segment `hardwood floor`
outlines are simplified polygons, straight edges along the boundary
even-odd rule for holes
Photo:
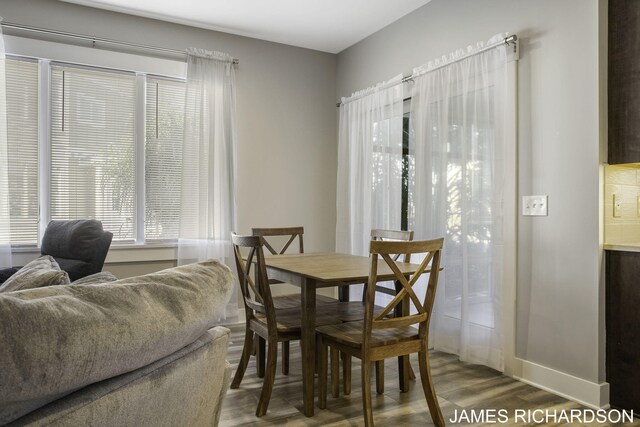
[[[460,425],[469,426],[492,425],[588,425],[582,424],[553,423],[547,424],[514,422],[515,409],[540,409],[554,411],[584,409],[581,405],[507,377],[490,368],[459,362],[456,356],[438,352],[431,352],[431,365],[436,391],[447,426]],[[263,381],[256,376],[255,361],[252,357],[239,389],[228,391],[223,407],[220,423],[221,427],[242,426],[363,426],[359,359],[354,359],[352,365],[352,391],[350,395],[332,399],[330,392],[325,411],[315,407],[315,415],[309,419],[302,414],[302,380],[299,342],[292,342],[290,352],[290,371],[288,376],[283,376],[279,368],[271,400],[266,416],[258,418],[254,415]],[[399,393],[397,364],[396,360],[387,360],[385,367],[385,393],[377,396],[374,389],[372,397],[374,419],[377,426],[433,426],[420,383],[411,380],[409,393]],[[455,423],[449,422],[456,413],[466,409],[468,414],[471,409],[506,409],[510,418],[508,423]],[[229,349],[228,359],[235,371],[242,349],[244,330],[234,327],[232,331],[232,342]],[[632,423],[620,424],[596,424],[600,426],[618,425],[640,426],[640,419]],[[416,358],[412,355],[412,366],[418,366]]]

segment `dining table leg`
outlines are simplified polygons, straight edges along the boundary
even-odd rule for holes
[[[350,287],[346,285],[344,285],[338,287],[338,295],[339,301],[344,302],[349,301],[350,297]]]
[[[314,415],[314,385],[315,363],[315,345],[316,309],[316,281],[309,278],[303,278],[301,290],[301,305],[302,309],[301,332],[302,367],[303,381],[303,401],[304,415],[310,417]]]

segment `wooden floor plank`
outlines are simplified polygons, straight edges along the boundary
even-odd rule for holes
[[[252,426],[360,426],[364,424],[362,413],[362,398],[359,360],[352,359],[352,388],[351,395],[334,398],[328,395],[327,409],[322,410],[315,406],[315,416],[308,418],[303,415],[301,357],[299,342],[292,342],[290,346],[290,370],[288,376],[277,373],[268,412],[264,417],[258,418],[254,415],[262,385],[262,379],[256,377],[255,360],[253,356],[239,389],[228,391],[223,407],[220,423],[221,427]],[[469,426],[492,425],[497,424],[456,424],[448,422],[458,410],[506,409],[511,418],[516,409],[544,409],[557,410],[584,409],[579,404],[507,377],[496,371],[486,367],[460,362],[456,356],[439,352],[430,352],[433,380],[440,405],[448,426],[459,425]],[[433,426],[432,422],[419,380],[410,382],[410,390],[406,393],[399,393],[398,368],[396,359],[388,359],[385,364],[385,375],[384,394],[378,396],[373,389],[372,398],[373,414],[377,426]],[[244,336],[244,328],[233,327],[228,358],[235,372],[241,354]],[[624,426],[640,426],[639,419]],[[411,364],[418,366],[417,359],[413,354]],[[529,424],[552,426],[567,424],[551,423],[547,424]],[[507,424],[496,425],[523,425],[511,421]],[[597,424],[601,426],[611,426],[614,424]]]

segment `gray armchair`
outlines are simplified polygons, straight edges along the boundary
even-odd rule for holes
[[[41,255],[51,255],[59,265],[61,269],[67,272],[71,282],[101,271],[103,267],[113,236],[111,232],[104,231],[101,222],[96,220],[67,220],[63,221],[56,220],[49,222],[42,240]],[[0,284],[17,271],[20,268],[0,269]]]
[[[75,220],[57,221],[53,220],[48,225],[42,240],[41,255],[51,255],[60,266],[60,268],[68,273],[71,281],[76,280],[101,271],[114,234],[103,230],[102,223],[96,220]]]

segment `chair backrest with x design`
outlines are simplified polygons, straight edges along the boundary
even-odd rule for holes
[[[300,226],[295,227],[265,228],[252,228],[252,235],[260,237],[265,248],[273,255],[281,255],[285,254],[297,237],[299,242],[299,253],[304,253],[304,246],[303,241],[304,227]],[[267,237],[289,237],[280,250],[276,250],[268,241]],[[283,282],[277,279],[270,279],[269,284],[278,284]]]
[[[428,328],[435,297],[440,266],[441,253],[444,239],[440,238],[435,240],[403,242],[372,241],[370,245],[370,262],[369,289],[374,288],[377,281],[378,264],[380,259],[390,268],[394,275],[394,280],[398,282],[401,286],[400,290],[381,312],[374,313],[374,292],[368,293],[365,311],[364,336],[364,341],[368,342],[371,336],[372,331],[378,329],[393,328],[419,324],[419,333],[421,338],[426,337],[428,333]],[[418,254],[424,254],[424,259],[408,280],[398,267],[397,262],[391,257],[397,254],[407,255]],[[425,271],[429,274],[428,284],[424,299],[420,301],[413,288]],[[390,317],[391,313],[397,312],[396,307],[405,300],[411,303],[418,313]],[[411,312],[407,309],[406,314]]]
[[[299,241],[299,253],[304,253],[304,245],[303,241],[304,227],[299,226],[297,227],[265,228],[252,228],[252,234],[255,236],[262,236],[264,247],[273,255],[280,255],[284,254],[297,237]],[[266,237],[277,237],[286,236],[290,237],[280,250],[276,250],[268,240]]]
[[[259,236],[243,236],[232,233],[232,240],[237,270],[244,303],[247,323],[254,317],[256,312],[266,316],[268,325],[276,325],[275,311],[265,264],[262,238]],[[243,247],[249,250],[246,260],[243,257],[241,250]],[[255,268],[255,283],[252,278],[251,267]]]
[[[371,240],[376,241],[412,241],[414,233],[413,231],[380,229],[371,229]],[[396,293],[395,289],[384,286],[380,282],[376,286],[376,292],[380,292],[385,294],[394,296]],[[404,255],[403,262],[410,262],[411,254],[392,254],[393,261],[397,261],[401,255]],[[365,285],[365,292],[363,292],[363,303],[366,297],[366,290],[369,287]]]

